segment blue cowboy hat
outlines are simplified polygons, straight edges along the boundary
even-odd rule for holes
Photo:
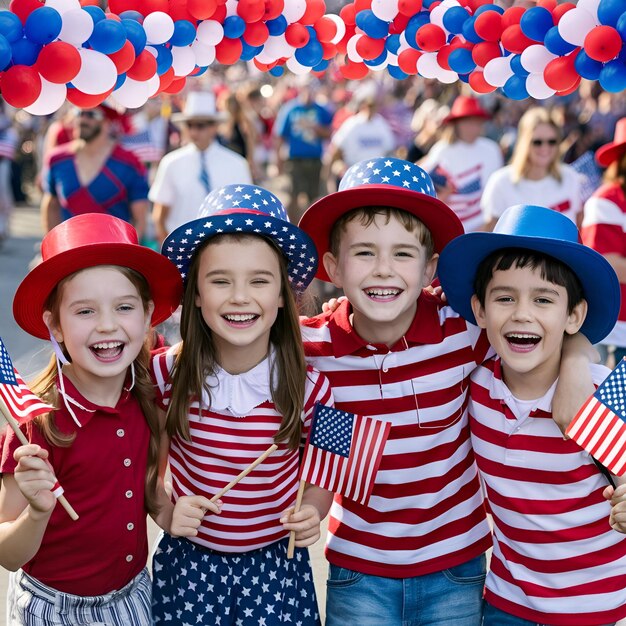
[[[570,268],[581,282],[588,309],[586,319],[580,329],[592,343],[600,342],[614,327],[620,308],[620,286],[616,273],[606,259],[592,249],[579,242],[578,229],[569,218],[553,210],[543,207],[528,205],[517,205],[508,208],[499,219],[493,232],[475,232],[460,236],[447,245],[439,258],[438,275],[445,294],[451,306],[468,321],[476,323],[471,307],[471,298],[474,293],[474,281],[478,267],[483,260],[495,251],[511,248],[520,248],[545,254],[562,262]]]
[[[212,237],[222,234],[246,233],[259,235],[272,241],[281,251],[287,260],[287,266],[291,287],[296,291],[303,291],[314,278],[318,263],[318,258],[314,243],[304,231],[289,222],[285,208],[276,196],[262,187],[248,184],[232,184],[213,190],[205,199],[199,211],[199,218],[183,224],[168,235],[163,244],[161,252],[175,265],[185,282],[191,260],[198,247]]]
[[[449,241],[463,233],[463,227],[458,217],[448,206],[437,198],[434,185],[429,174],[417,165],[407,161],[391,157],[378,157],[356,163],[347,170],[340,183],[338,191],[322,198],[313,204],[304,214],[298,225],[309,234],[315,243],[320,256],[329,251],[331,231],[337,220],[353,209],[370,206],[377,206],[401,209],[416,216],[430,231],[434,240],[434,252],[440,252]],[[316,277],[327,282],[331,282],[324,268],[320,265]]]

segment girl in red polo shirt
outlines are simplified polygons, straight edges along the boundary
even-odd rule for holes
[[[56,409],[23,427],[31,444],[22,446],[12,431],[7,431],[2,449],[0,503],[0,564],[12,572],[8,601],[9,625],[59,625],[98,624],[151,625],[150,583],[146,569],[147,551],[146,511],[155,512],[158,435],[153,389],[148,369],[149,353],[145,338],[150,326],[166,319],[179,303],[182,286],[177,270],[164,257],[138,244],[136,231],[129,223],[105,214],[86,214],[67,220],[48,233],[42,243],[43,262],[29,273],[17,290],[14,301],[14,317],[21,327],[32,335],[51,340],[56,354],[34,384],[34,390]],[[52,490],[57,479],[80,518],[74,522],[56,502]]]

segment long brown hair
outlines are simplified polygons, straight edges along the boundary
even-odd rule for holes
[[[131,391],[132,395],[137,399],[150,430],[146,475],[146,486],[144,498],[145,507],[148,512],[153,513],[157,511],[156,489],[158,472],[158,451],[160,438],[158,417],[155,401],[155,392],[149,369],[150,361],[149,342],[147,338],[140,352],[134,361],[135,375],[135,383]],[[57,357],[53,354],[47,366],[36,378],[31,385],[34,392],[51,405],[58,408],[60,404],[57,388],[58,372],[57,367]],[[57,427],[53,411],[39,416],[34,421],[46,439],[52,446],[69,447],[75,439],[77,433],[64,433]],[[125,267],[112,266],[126,277],[136,288],[142,301],[144,312],[148,312],[149,303],[152,299],[147,281],[140,273]],[[78,271],[60,281],[48,298],[44,310],[50,310],[54,324],[58,324],[62,289],[65,283],[78,273]],[[61,342],[61,347],[66,357],[72,359]]]
[[[208,246],[220,242],[232,240],[237,242],[259,237],[259,235],[238,233],[217,235],[197,249],[190,264],[183,299],[180,329],[182,340],[175,361],[172,376],[172,395],[166,418],[166,429],[170,437],[177,435],[185,439],[191,439],[187,415],[190,402],[195,398],[201,404],[204,390],[210,398],[211,390],[207,382],[207,377],[216,373],[218,364],[217,356],[210,329],[203,319],[201,310],[196,305],[198,275],[201,255]],[[278,382],[272,388],[272,398],[277,410],[282,416],[280,428],[274,436],[274,442],[286,442],[290,449],[295,449],[300,445],[301,431],[301,417],[304,405],[304,391],[306,380],[306,367],[299,323],[298,309],[294,295],[289,285],[286,259],[275,245],[269,239],[261,238],[270,245],[279,259],[281,276],[281,293],[284,302],[270,331],[270,343],[276,348],[276,358],[269,378]]]

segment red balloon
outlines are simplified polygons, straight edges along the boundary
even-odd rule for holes
[[[469,83],[473,90],[478,93],[490,93],[496,90],[497,88],[489,84],[484,78],[483,72],[479,71],[473,71],[469,76]]]
[[[260,70],[260,71],[265,72],[269,71],[273,65],[274,64],[267,64],[259,62],[255,57],[253,60],[254,65]]]
[[[198,20],[202,20],[211,18],[217,8],[217,0],[187,0],[187,9],[192,16]]]
[[[135,10],[136,4],[134,0],[109,0],[108,4],[108,8],[110,12],[120,15],[119,14],[125,11],[131,10]]]
[[[337,27],[334,21],[330,18],[324,16],[317,20],[314,25],[314,28],[317,34],[320,43],[330,42],[337,34]]]
[[[348,61],[347,63],[339,66],[340,71],[342,76],[346,79],[351,80],[358,80],[364,78],[368,74],[369,70],[365,64]]]
[[[288,25],[285,31],[285,41],[290,45],[296,48],[302,48],[309,42],[310,34],[306,26],[297,22]]]
[[[326,42],[320,42],[323,50],[323,60],[330,60],[334,58],[338,53],[337,46],[334,44]]]
[[[40,95],[42,88],[42,83],[38,72],[34,67],[22,65],[15,65],[6,70],[2,77],[1,89],[3,98],[7,103],[16,108],[23,108],[32,105]]]
[[[416,42],[420,49],[429,52],[438,51],[446,42],[446,35],[443,29],[434,24],[425,24],[418,29],[416,35]]]
[[[75,88],[67,88],[67,100],[71,103],[78,107],[87,109],[96,107],[100,104],[113,92],[113,88],[104,93],[95,95],[84,93]]]
[[[557,0],[538,0],[537,2],[537,6],[544,8],[551,12],[556,8],[557,4]]]
[[[569,11],[577,7],[572,2],[567,2],[557,6],[552,13],[553,19],[555,24],[558,24],[562,16]]]
[[[450,70],[449,63],[449,56],[455,48],[449,44],[445,44],[437,53],[437,62],[443,69]]]
[[[416,14],[421,11],[422,7],[422,0],[399,0],[398,5],[398,10],[400,14],[410,17]]]
[[[547,85],[556,91],[564,91],[570,89],[575,82],[581,78],[578,74],[574,65],[575,59],[577,55],[577,51],[566,56],[558,57],[550,61],[546,66],[544,70],[544,79]]]
[[[488,5],[494,4],[493,0],[470,0],[468,4],[468,6],[474,14],[478,8],[484,5],[490,4]]]
[[[515,24],[519,24],[522,16],[525,12],[524,7],[520,6],[514,6],[506,9],[502,16],[502,24],[503,30]]]
[[[108,55],[116,66],[118,75],[127,72],[134,64],[136,57],[135,50],[131,42],[127,40],[122,48],[118,51]]]
[[[116,14],[107,12],[108,13],[105,13],[106,18],[109,19],[119,22],[121,22],[121,18]]]
[[[372,0],[354,0],[354,2],[355,12],[358,13],[365,10],[370,10],[371,6]]]
[[[216,45],[216,59],[220,64],[227,65],[231,65],[237,62],[241,57],[243,47],[240,39],[232,39],[224,37],[221,42]]]
[[[187,0],[170,0],[168,12],[174,21],[182,20],[186,20],[194,23],[195,19],[188,10],[187,5]]]
[[[157,94],[163,91],[170,86],[172,82],[176,79],[174,71],[171,66],[166,72],[159,76],[159,88]]]
[[[247,24],[243,37],[246,43],[251,46],[259,46],[264,44],[267,40],[269,36],[269,31],[265,23],[261,21]]]
[[[39,54],[35,67],[42,77],[52,83],[63,84],[69,82],[75,78],[81,67],[82,63],[80,55],[76,47],[68,43],[59,41],[55,41],[43,47]]]
[[[263,18],[265,20],[271,20],[277,17],[282,14],[284,7],[284,0],[265,0],[265,12]]]
[[[561,91],[557,91],[556,94],[558,96],[565,96],[570,94],[577,90],[580,85],[581,81],[581,77],[579,76],[572,86],[569,88],[565,90]]]
[[[81,7],[92,6],[100,6],[100,0],[80,0],[80,3]]]
[[[169,5],[168,0],[141,0],[136,2],[134,8],[143,15],[146,16],[154,12],[163,12],[167,13],[169,9]]]
[[[264,0],[239,0],[237,7],[237,14],[248,23],[256,22],[262,19],[265,13],[265,4]]]
[[[180,92],[185,87],[186,81],[186,77],[180,77],[172,81],[169,86],[163,89],[163,93],[171,94],[175,94]]]
[[[478,66],[483,67],[487,64],[487,62],[495,58],[502,56],[502,52],[499,44],[494,42],[482,42],[475,45],[472,50],[472,59]]]
[[[592,29],[586,36],[584,42],[584,49],[588,56],[593,59],[604,63],[613,59],[620,53],[622,46],[622,40],[620,35],[616,29],[610,26],[604,25],[600,25]]]
[[[217,8],[211,17],[211,19],[219,22],[223,23],[226,17],[227,13],[226,4],[218,4]]]
[[[340,11],[339,15],[347,26],[350,25],[354,25],[355,23],[356,12],[354,4],[346,4]]]
[[[338,51],[342,54],[346,53],[347,44],[351,37],[355,35],[356,29],[354,25],[350,26],[346,26],[346,32],[343,38],[336,44]]]
[[[311,25],[318,21],[324,14],[326,9],[326,5],[324,0],[306,0],[306,8],[305,12],[298,22],[307,25]]]
[[[413,48],[409,48],[402,51],[398,56],[398,65],[402,71],[410,75],[417,75],[417,62],[423,53]]]
[[[11,0],[9,7],[9,10],[13,13],[18,16],[22,23],[25,24],[26,20],[32,11],[42,6],[44,4],[36,0]]]
[[[148,51],[144,49],[136,58],[134,63],[127,71],[127,77],[139,81],[145,81],[153,77],[157,70],[157,62],[155,57]]]
[[[502,46],[508,51],[516,53],[520,53],[529,46],[537,43],[524,35],[519,24],[514,24],[504,29],[501,38]]]
[[[358,40],[355,47],[358,54],[365,60],[373,60],[380,56],[383,52],[385,48],[385,39],[375,39],[363,34]]]
[[[502,16],[496,11],[490,10],[482,13],[475,19],[474,28],[478,36],[486,41],[493,42],[499,41],[503,31],[502,20]]]
[[[405,30],[408,23],[410,19],[410,16],[399,13],[398,14],[391,23],[389,29],[389,34],[401,34]]]

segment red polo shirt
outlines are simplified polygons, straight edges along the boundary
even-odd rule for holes
[[[25,572],[52,588],[68,593],[85,596],[101,595],[121,588],[141,571],[147,560],[147,537],[144,495],[149,429],[137,400],[125,390],[114,408],[97,406],[85,399],[65,376],[66,393],[84,408],[71,405],[82,427],[77,427],[62,401],[54,419],[60,431],[78,434],[70,447],[52,447],[37,428],[28,429],[29,440],[47,449],[52,466],[69,502],[79,515],[78,521],[73,522],[59,504],[54,509],[38,552],[23,568]],[[16,465],[12,454],[21,444],[9,428],[3,441],[0,473],[13,473]]]

